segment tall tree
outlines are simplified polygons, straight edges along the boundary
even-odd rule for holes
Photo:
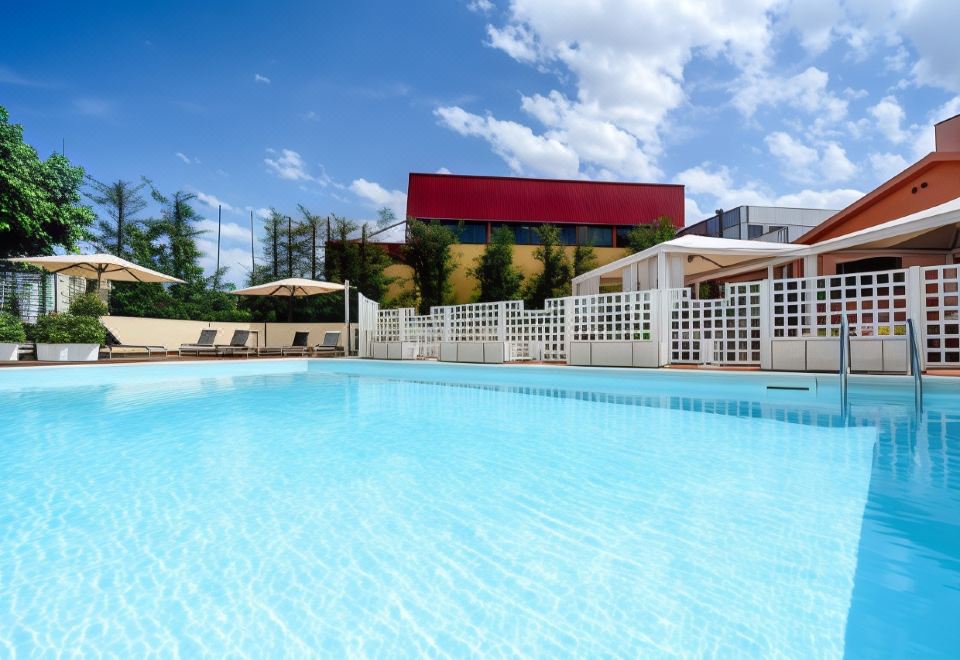
[[[514,236],[511,227],[501,227],[493,231],[490,242],[481,255],[476,258],[474,267],[467,273],[478,281],[478,302],[491,302],[517,299],[523,277],[519,270],[513,265],[513,256]]]
[[[10,123],[6,109],[0,105],[0,257],[31,254],[52,254],[56,246],[72,251],[84,236],[94,217],[91,209],[81,203],[80,189],[84,174],[83,168],[71,165],[70,161],[60,154],[51,155],[46,161],[41,161],[35,149],[23,142],[23,126]]]
[[[592,245],[588,243],[576,245],[573,260],[573,274],[575,277],[591,270],[597,267],[598,261],[595,251]]]
[[[85,195],[102,209],[104,216],[98,216],[96,227],[93,233],[92,242],[99,251],[111,253],[123,257],[129,257],[128,241],[130,234],[130,227],[138,221],[137,215],[148,205],[141,192],[150,182],[143,180],[138,184],[120,179],[111,183],[104,183],[88,177],[89,186],[93,189]]]
[[[644,224],[634,227],[628,232],[626,250],[629,255],[640,252],[660,243],[676,238],[676,229],[668,216],[659,216],[653,224]]]
[[[528,308],[537,309],[542,308],[546,299],[569,295],[572,276],[572,269],[568,258],[560,241],[560,231],[553,225],[542,225],[536,230],[540,240],[540,244],[534,252],[534,257],[543,264],[541,272],[531,278],[525,288],[524,295],[525,304]]]
[[[358,244],[352,238],[360,226],[344,217],[333,214],[330,221],[330,228],[325,253],[325,275],[328,280],[341,283],[348,279],[356,281],[358,275],[360,257]]]
[[[413,271],[413,282],[419,297],[419,310],[421,314],[428,313],[431,306],[442,305],[451,298],[452,292],[451,276],[456,264],[450,248],[457,242],[455,234],[448,228],[435,221],[426,223],[411,217],[408,221],[408,234],[405,252],[405,260]]]
[[[323,238],[325,228],[324,219],[320,216],[312,213],[302,204],[298,204],[298,208],[303,218],[302,229],[304,248],[302,252],[309,266],[309,278],[316,280],[323,269],[323,256],[320,252],[320,245]]]

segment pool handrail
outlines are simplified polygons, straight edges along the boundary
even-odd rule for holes
[[[909,357],[910,369],[914,378],[915,404],[917,414],[922,413],[923,407],[923,396],[922,367],[917,340],[915,327],[912,319],[908,318],[907,321]]]

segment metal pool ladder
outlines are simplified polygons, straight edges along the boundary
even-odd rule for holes
[[[846,416],[848,405],[848,390],[849,354],[850,345],[848,320],[845,313],[841,319],[840,338],[840,361],[839,368],[841,403],[842,414]]]
[[[918,414],[922,412],[923,408],[923,395],[922,368],[915,328],[913,320],[908,318],[907,323],[909,351],[910,369],[914,378],[915,402],[916,410]]]

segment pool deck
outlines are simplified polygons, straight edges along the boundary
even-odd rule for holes
[[[335,359],[343,356],[325,355],[294,355],[282,356],[278,355],[242,356],[179,356],[173,351],[166,359],[141,357],[105,359],[90,362],[21,360],[17,361],[0,361],[0,369],[10,367],[35,367],[95,365],[106,365],[160,363],[201,362],[288,359]],[[762,372],[758,366],[729,366],[684,364],[664,366],[660,371],[729,372]],[[960,368],[954,369],[931,369],[923,372],[925,376],[944,377],[960,377]],[[507,363],[510,366],[567,366],[565,362],[524,361]],[[829,375],[830,372],[796,372],[794,373],[820,374]],[[353,356],[349,359],[359,359]],[[876,374],[880,376],[891,374]]]

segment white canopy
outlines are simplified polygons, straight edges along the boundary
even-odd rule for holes
[[[330,293],[344,290],[345,286],[343,284],[299,278],[289,278],[237,290],[230,292],[236,295],[296,297]]]
[[[685,235],[678,238],[658,244],[641,252],[627,256],[583,274],[573,279],[575,285],[607,276],[613,277],[628,269],[644,262],[661,260],[672,255],[674,263],[680,257],[687,256],[682,262],[682,274],[686,277],[693,276],[722,268],[772,257],[781,256],[798,250],[798,245],[751,240],[741,240],[709,237],[697,235]]]
[[[132,282],[170,283],[183,283],[183,280],[143,267],[111,254],[100,254],[80,255],[68,254],[61,255],[9,258],[9,262],[25,263],[41,267],[53,273],[82,277],[89,279],[106,280]]]

